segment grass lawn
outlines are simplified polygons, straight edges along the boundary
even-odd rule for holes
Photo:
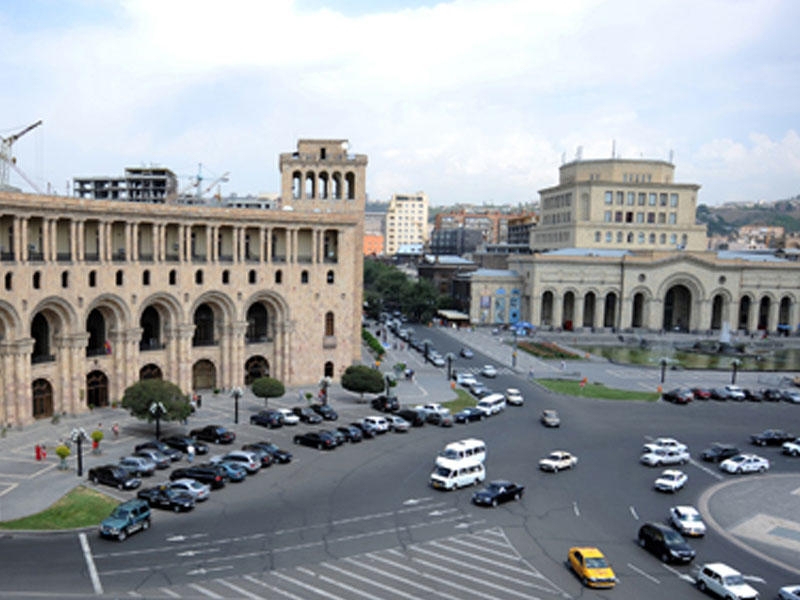
[[[106,495],[83,486],[78,486],[72,490],[50,507],[42,512],[19,519],[0,523],[0,530],[53,530],[79,528],[99,525],[120,502]]]
[[[457,399],[451,401],[442,403],[443,406],[450,409],[452,415],[466,407],[474,407],[478,401],[473,396],[466,391],[456,386],[454,393],[457,395]]]
[[[640,401],[656,401],[661,395],[657,392],[643,392],[610,388],[598,383],[588,383],[582,388],[579,381],[556,379],[536,379],[536,382],[551,391],[567,395],[603,399]]]

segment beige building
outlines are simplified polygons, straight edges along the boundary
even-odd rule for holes
[[[367,156],[348,154],[345,140],[299,140],[296,152],[280,155],[284,210],[188,206],[0,193],[0,272],[4,292],[0,299],[0,423],[19,424],[61,413],[74,414],[118,401],[128,386],[143,378],[165,378],[186,391],[244,386],[257,377],[270,374],[288,385],[316,385],[324,375],[337,379],[346,367],[359,359],[362,294],[362,245]]]
[[[397,253],[401,246],[426,244],[429,238],[428,231],[428,221],[429,203],[427,195],[421,191],[414,194],[395,194],[390,201],[385,223],[386,230],[385,245],[385,254],[392,255]]]
[[[559,182],[557,186],[540,190],[540,216],[538,225],[531,231],[531,245],[534,250],[547,250],[572,247],[638,250],[705,250],[707,246],[705,227],[695,223],[699,184],[674,183],[674,165],[665,161],[608,159],[576,161],[562,165],[559,170]]]

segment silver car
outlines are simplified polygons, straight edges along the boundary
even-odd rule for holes
[[[119,462],[119,466],[135,476],[150,476],[156,471],[156,464],[145,457],[137,456],[122,457]]]
[[[408,432],[410,428],[410,423],[401,417],[394,415],[389,415],[385,417],[388,424],[390,430],[397,433],[404,432]]]
[[[170,489],[187,493],[193,496],[196,501],[206,501],[210,496],[210,486],[202,483],[194,479],[188,478],[182,478],[164,484]]]

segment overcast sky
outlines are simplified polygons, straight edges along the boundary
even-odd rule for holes
[[[250,1],[160,0],[0,0],[0,135],[6,137],[41,118],[43,125],[15,142],[18,166],[38,185],[64,195],[73,176],[120,176],[125,167],[153,164],[170,167],[187,186],[201,163],[206,184],[229,171],[222,193],[279,192],[278,156],[295,150],[299,138],[346,138],[352,152],[368,155],[367,188],[371,200],[386,200],[394,193],[426,192],[434,206],[459,202],[516,204],[538,199],[538,189],[557,184],[559,164],[574,159],[579,146],[585,159],[610,157],[614,146],[620,158],[674,159],[678,182],[701,184],[700,203],[785,198],[800,194],[800,2],[793,0],[457,0],[441,2],[418,0],[254,0]],[[13,171],[10,183],[32,191]]]

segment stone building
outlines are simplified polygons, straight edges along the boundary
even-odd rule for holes
[[[244,386],[258,376],[271,375],[290,385],[314,385],[325,375],[337,379],[346,367],[359,359],[362,294],[362,246],[367,156],[348,154],[345,140],[299,140],[296,152],[280,155],[283,211],[127,202],[0,192],[0,274],[4,291],[0,301],[0,423],[20,424],[62,413],[78,413],[119,400],[126,388],[142,378],[165,378],[186,391]]]
[[[421,191],[414,194],[394,194],[390,201],[385,221],[385,252],[389,255],[398,254],[403,247],[414,245],[424,246],[429,239],[428,226],[429,201],[427,195]]]

